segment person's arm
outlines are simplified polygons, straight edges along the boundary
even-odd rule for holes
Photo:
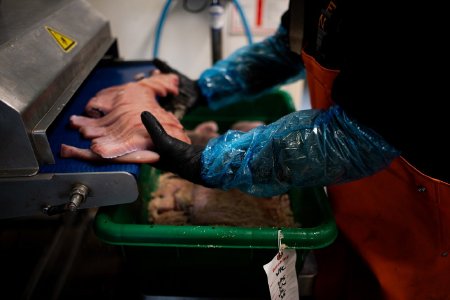
[[[289,49],[287,30],[281,25],[275,34],[258,43],[245,46],[237,50],[225,59],[219,61],[213,66],[205,70],[200,76],[198,80],[198,85],[202,94],[206,99],[210,108],[215,109],[246,99],[250,99],[255,97],[268,90],[279,87],[284,84],[290,83],[304,78],[305,74],[304,66],[300,55],[293,52]]]
[[[305,110],[292,113],[267,126],[260,126],[247,133],[231,130],[221,136],[210,141],[204,149],[188,145],[170,137],[161,130],[155,118],[145,113],[142,117],[143,122],[155,143],[156,150],[164,160],[158,167],[178,174],[184,178],[208,186],[226,190],[236,188],[248,193],[259,196],[270,196],[284,193],[294,186],[324,186],[347,182],[368,176],[388,166],[399,153],[380,136],[371,130],[362,126],[347,116],[340,107],[335,106],[327,110]]]
[[[275,34],[260,42],[245,46],[237,50],[229,56],[204,71],[197,80],[190,79],[163,61],[155,59],[153,64],[163,73],[173,73],[178,75],[180,79],[179,95],[170,97],[170,101],[163,101],[162,105],[171,106],[181,104],[190,109],[199,105],[205,105],[214,110],[245,99],[250,100],[267,91],[295,81],[305,77],[305,71],[301,56],[291,51],[289,47],[287,30],[281,24]]]

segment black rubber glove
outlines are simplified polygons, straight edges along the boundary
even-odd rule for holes
[[[173,112],[180,120],[186,112],[198,106],[202,105],[206,106],[207,102],[205,98],[201,93],[196,80],[193,80],[176,70],[172,68],[165,62],[155,58],[152,62],[156,68],[162,72],[160,73],[171,73],[176,74],[179,78],[179,93],[177,96],[173,95],[170,95],[161,99],[160,105],[167,110]]]
[[[202,181],[200,173],[201,171],[201,156],[205,146],[191,145],[168,135],[157,119],[149,112],[146,111],[141,114],[141,120],[153,141],[154,145],[154,149],[160,156],[160,160],[152,166],[162,170],[172,172],[194,183],[205,185]]]

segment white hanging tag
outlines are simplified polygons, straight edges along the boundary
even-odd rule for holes
[[[284,238],[280,229],[278,232],[278,243],[279,251],[269,263],[263,266],[268,278],[268,283],[271,296],[271,299],[298,300],[299,296],[298,282],[295,265],[296,265],[296,251],[293,249],[285,249],[286,245],[282,244],[280,239]]]

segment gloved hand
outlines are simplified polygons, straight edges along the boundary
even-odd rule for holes
[[[152,165],[159,169],[177,174],[181,177],[197,184],[204,184],[200,174],[201,170],[201,157],[204,147],[202,146],[188,144],[182,141],[168,135],[157,119],[148,111],[141,112],[141,119],[143,123],[154,143],[154,151],[160,155],[159,161]]]
[[[203,97],[196,80],[192,80],[183,74],[172,68],[165,62],[155,58],[152,62],[157,69],[162,73],[171,73],[176,74],[179,78],[179,94],[175,96],[176,95],[170,95],[161,99],[160,105],[167,110],[173,112],[180,120],[187,111],[196,107],[200,105],[207,105],[206,97]]]

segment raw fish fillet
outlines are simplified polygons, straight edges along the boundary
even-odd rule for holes
[[[99,118],[109,113],[113,108],[129,101],[128,97],[123,97],[123,93],[127,90],[129,83],[125,84],[106,88],[98,92],[94,97],[90,99],[85,108],[85,111],[88,116],[94,118]],[[161,74],[156,69],[151,77],[140,80],[139,84],[143,85],[151,89],[155,96],[165,97],[169,94],[178,95],[178,85],[179,81],[177,76],[173,74]]]
[[[125,155],[110,159],[110,161],[120,163],[153,163],[159,160],[159,155],[155,152],[147,150],[142,151],[137,151],[126,154]],[[89,161],[97,161],[104,160],[103,158],[94,152],[89,149],[83,149],[63,144],[61,146],[61,157],[73,157]]]
[[[170,76],[166,75],[162,77],[158,77],[151,82],[152,77],[143,80],[105,89],[99,92],[96,97],[90,100],[85,111],[92,117],[78,116],[72,116],[69,121],[72,127],[79,130],[83,137],[92,140],[90,149],[81,149],[67,145],[61,145],[61,157],[71,157],[86,160],[93,160],[112,159],[116,162],[133,163],[150,163],[155,162],[159,159],[159,155],[152,151],[153,143],[141,121],[140,114],[144,111],[150,111],[156,116],[168,134],[190,144],[190,140],[185,133],[181,124],[173,114],[164,110],[155,99],[157,95],[166,95],[170,93],[178,92],[176,85],[177,81]],[[163,79],[170,82],[162,83]]]

